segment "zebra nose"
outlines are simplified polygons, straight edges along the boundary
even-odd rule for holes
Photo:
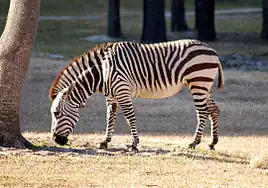
[[[58,135],[55,133],[53,133],[53,137],[52,138],[57,144],[62,145],[66,145],[68,141],[68,138],[65,136]]]

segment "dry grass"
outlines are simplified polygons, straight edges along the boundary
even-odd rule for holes
[[[268,157],[267,153],[265,153],[263,151],[259,152],[259,153],[252,156],[250,160],[250,166],[253,168],[268,169]]]
[[[205,137],[201,146],[194,151],[188,150],[184,147],[192,138],[188,136],[155,136],[143,135],[141,138],[140,153],[136,154],[125,152],[122,145],[129,141],[130,137],[123,135],[116,135],[110,148],[106,151],[97,149],[98,143],[101,141],[102,135],[95,134],[75,135],[72,138],[72,147],[56,147],[50,140],[50,135],[46,134],[26,133],[25,136],[40,146],[40,150],[33,152],[26,150],[21,151],[14,150],[4,151],[0,151],[0,162],[1,166],[0,177],[0,185],[4,186],[33,187],[133,187],[243,187],[263,187],[268,181],[268,171],[256,168],[250,168],[250,156],[261,149],[264,153],[268,152],[268,145],[266,137],[249,136],[243,137],[239,136],[235,137],[223,136],[216,152],[212,152],[205,149],[205,144],[209,143],[209,138]]]

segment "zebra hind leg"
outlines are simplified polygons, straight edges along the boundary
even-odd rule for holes
[[[189,144],[189,148],[194,149],[195,149],[196,145],[198,145],[201,141],[201,140],[205,126],[207,122],[208,118],[210,114],[209,109],[209,107],[207,103],[207,93],[203,91],[204,92],[195,92],[191,91],[194,101],[196,109],[197,119],[198,123],[197,126],[195,133],[193,142]]]
[[[215,150],[214,146],[218,143],[219,137],[219,118],[220,110],[219,108],[211,98],[210,97],[209,102],[210,113],[209,117],[211,124],[211,132],[212,140],[211,144],[209,144],[210,151],[211,150]]]
[[[107,99],[106,101],[107,105],[107,124],[106,131],[103,142],[102,141],[99,147],[101,149],[106,149],[108,148],[108,144],[111,140],[112,134],[114,131],[116,116],[117,115],[118,103]]]

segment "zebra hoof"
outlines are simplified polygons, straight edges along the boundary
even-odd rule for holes
[[[138,153],[138,151],[137,147],[133,146],[130,146],[128,150],[129,152]]]
[[[215,150],[214,145],[209,145],[209,149],[214,151]]]
[[[106,143],[101,143],[99,147],[99,149],[105,149],[105,151],[108,147],[108,144]]]
[[[194,150],[196,145],[193,143],[189,144],[188,147],[189,149],[193,149]]]

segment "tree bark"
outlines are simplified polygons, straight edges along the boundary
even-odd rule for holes
[[[215,0],[197,0],[196,6],[197,6],[196,10],[198,35],[198,39],[204,41],[212,41],[216,40],[215,23],[215,14],[214,16],[215,8]]]
[[[171,31],[184,31],[189,30],[189,28],[186,21],[185,14],[184,0],[172,0],[172,5],[171,10],[172,8],[171,17]]]
[[[148,43],[163,42],[167,40],[166,35],[165,15],[164,14],[164,0],[144,0],[143,7],[143,30],[142,35],[141,42]]]
[[[111,37],[120,37],[121,35],[120,17],[120,0],[109,0],[108,3],[108,31],[107,35]]]
[[[262,3],[262,11],[263,9],[262,13],[263,19],[262,25],[261,38],[266,39],[268,39],[268,0],[263,0]]]
[[[40,0],[10,0],[10,5],[6,25],[0,39],[0,146],[23,148],[31,146],[31,144],[21,135],[20,124],[20,101],[23,84],[28,67],[31,52],[38,25],[38,20],[40,5]]]

